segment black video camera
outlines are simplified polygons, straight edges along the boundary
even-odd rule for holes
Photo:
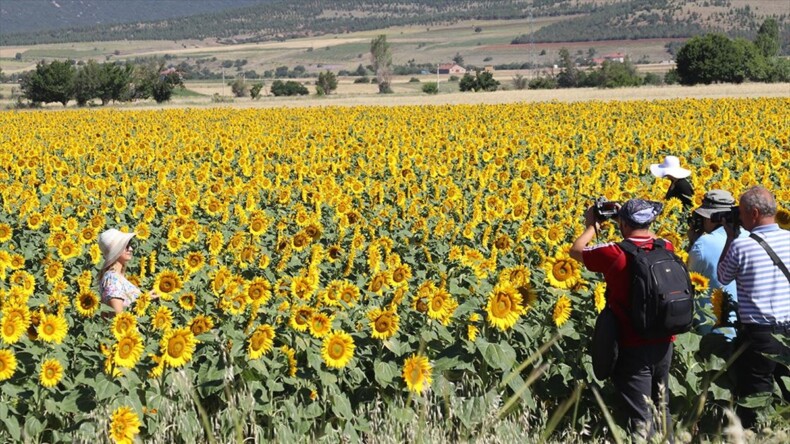
[[[615,201],[609,201],[604,197],[600,197],[595,201],[594,208],[594,214],[597,220],[615,219],[618,215],[620,203]]]
[[[711,222],[718,224],[722,224],[727,223],[731,224],[735,228],[740,227],[741,223],[740,219],[739,206],[735,206],[727,210],[716,212],[711,214],[710,217]]]
[[[693,212],[689,220],[689,225],[690,231],[698,234],[703,233],[704,229],[703,223],[704,219],[702,216],[695,212]]]

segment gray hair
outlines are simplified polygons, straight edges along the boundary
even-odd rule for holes
[[[777,211],[777,205],[773,195],[769,190],[761,186],[753,186],[741,195],[740,201],[740,205],[744,207],[748,211],[756,208],[762,216],[774,216]]]

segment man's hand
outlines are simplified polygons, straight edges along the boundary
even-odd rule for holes
[[[160,297],[158,293],[154,290],[152,290],[148,292],[148,297],[149,295],[150,300],[158,300]]]
[[[594,206],[590,206],[584,213],[585,227],[594,226],[596,230],[600,230],[600,225],[596,218]]]
[[[736,238],[740,235],[740,227],[735,227],[729,220],[724,220],[722,224],[724,228],[727,235],[727,239],[731,241]]]

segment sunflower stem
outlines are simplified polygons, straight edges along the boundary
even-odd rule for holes
[[[216,444],[216,442],[208,417],[207,413],[202,405],[194,387],[191,387],[189,391],[191,397],[197,409],[209,444]]]

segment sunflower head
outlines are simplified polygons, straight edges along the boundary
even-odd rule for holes
[[[76,297],[74,304],[78,313],[84,317],[91,317],[99,310],[99,298],[94,292],[87,290],[79,293]]]
[[[167,331],[160,342],[160,347],[162,354],[162,358],[167,365],[175,368],[183,366],[190,360],[196,347],[197,341],[189,327],[181,327],[183,328],[173,329]]]
[[[503,331],[511,328],[515,325],[524,309],[522,302],[522,297],[519,291],[511,285],[506,283],[497,285],[489,295],[486,306],[486,310],[487,320],[489,324]]]
[[[355,347],[353,339],[349,334],[341,331],[337,331],[328,335],[324,338],[322,350],[322,356],[327,366],[335,368],[344,368],[353,357]]]
[[[127,443],[131,444],[139,433],[141,424],[139,417],[130,407],[123,406],[116,409],[112,414],[109,433],[112,440],[116,443]]]
[[[13,352],[13,351],[5,349],[0,349],[0,381],[6,380],[12,377],[15,372],[17,365],[17,361]]]
[[[251,336],[248,341],[248,353],[249,359],[257,359],[272,350],[275,331],[271,325],[265,324],[258,327]]]
[[[399,327],[399,317],[393,309],[383,310],[376,308],[369,312],[367,315],[372,333],[372,337],[376,339],[387,339],[393,336],[397,331]]]
[[[570,317],[572,310],[571,301],[566,295],[561,295],[555,305],[552,315],[554,322],[557,327],[561,327]]]
[[[43,362],[41,366],[39,378],[41,385],[47,388],[51,388],[57,385],[61,380],[63,376],[63,368],[61,364],[58,360],[53,358],[54,359],[48,359]]]
[[[430,387],[432,380],[432,368],[426,356],[415,354],[404,361],[403,371],[402,375],[409,391],[416,393],[420,393]]]

